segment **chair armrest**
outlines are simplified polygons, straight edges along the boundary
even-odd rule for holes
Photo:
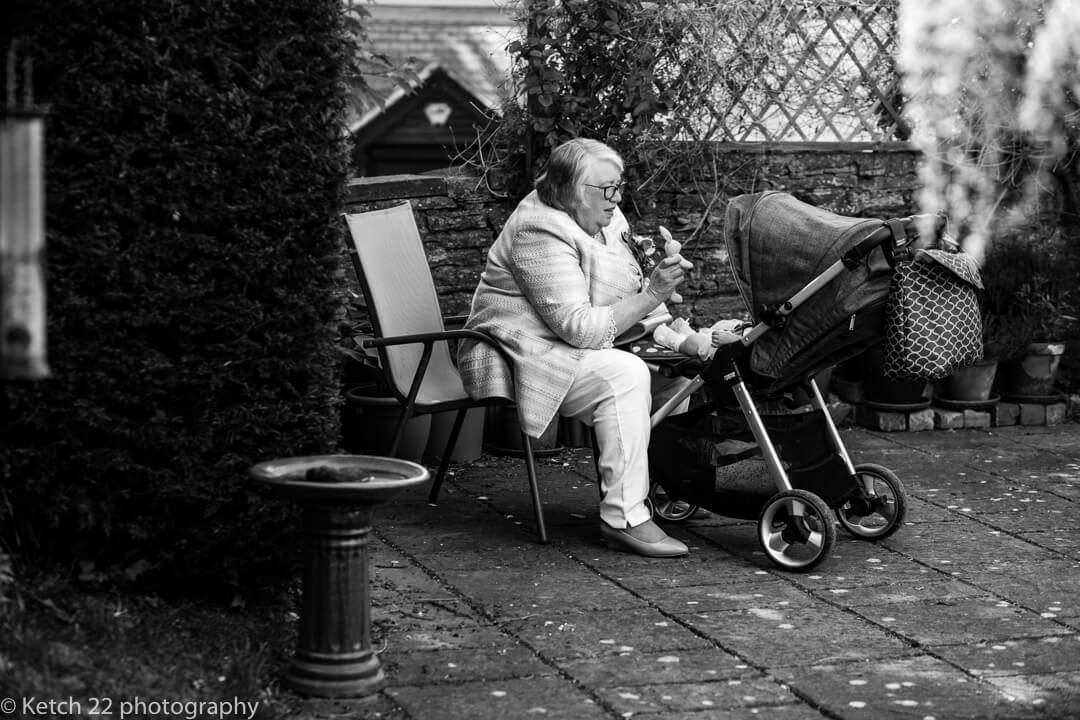
[[[361,342],[361,347],[385,347],[404,344],[421,343],[428,345],[440,341],[447,341],[455,339],[470,339],[487,344],[493,347],[513,370],[512,360],[499,343],[489,335],[481,331],[461,329],[458,330],[446,330],[442,332],[416,334],[385,337],[367,338]]]
[[[374,348],[408,344],[421,343],[425,345],[425,358],[429,355],[431,346],[436,342],[453,340],[470,339],[487,344],[494,348],[507,364],[512,378],[514,371],[513,362],[506,350],[496,340],[486,333],[477,330],[461,329],[459,330],[447,330],[440,332],[384,337],[366,338],[361,342],[361,346]],[[427,364],[425,359],[418,369],[418,376],[414,381],[414,385],[418,388]]]

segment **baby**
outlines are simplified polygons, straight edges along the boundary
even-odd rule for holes
[[[656,343],[666,348],[691,356],[696,355],[703,360],[708,359],[719,346],[740,340],[744,323],[734,319],[721,320],[713,325],[706,331],[695,331],[684,318],[677,318],[668,325],[657,326],[653,333],[653,338]],[[661,225],[658,230],[664,242],[663,247],[666,257],[678,257],[684,269],[693,269],[693,264],[681,257],[682,243],[675,240],[670,232]],[[638,245],[647,246],[646,254],[652,254],[654,246],[650,238],[637,237]],[[679,294],[673,293],[670,298],[672,303],[679,303],[683,300]]]
[[[684,318],[677,318],[668,325],[660,325],[653,331],[653,338],[659,345],[686,355],[697,356],[703,360],[710,358],[717,347],[742,340],[741,330],[745,323],[736,319],[726,319],[717,322],[706,330],[695,331]]]

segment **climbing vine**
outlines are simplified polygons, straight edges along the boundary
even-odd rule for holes
[[[882,50],[890,41],[895,4],[889,0],[868,0],[862,3],[789,0],[686,0],[674,4],[639,0],[526,0],[519,10],[520,36],[507,46],[513,63],[510,91],[490,133],[482,136],[460,159],[498,182],[510,194],[520,194],[543,165],[551,149],[567,139],[581,136],[601,139],[617,149],[627,162],[631,199],[647,196],[655,188],[685,179],[687,169],[703,165],[705,144],[752,139],[814,139],[823,132],[846,133],[839,116],[858,117],[864,130],[882,134],[896,129],[896,106],[883,113],[896,78],[891,56]],[[714,203],[721,188],[715,183],[701,189],[703,207]],[[866,62],[852,60],[860,52]]]

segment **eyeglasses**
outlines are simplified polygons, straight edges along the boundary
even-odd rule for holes
[[[594,185],[586,183],[582,183],[587,187],[591,187],[602,190],[604,199],[608,201],[614,200],[616,194],[623,195],[626,184],[625,182],[621,182],[611,185]]]

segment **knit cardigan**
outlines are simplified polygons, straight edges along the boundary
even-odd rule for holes
[[[535,190],[520,202],[487,254],[487,261],[472,301],[466,328],[483,331],[497,340],[513,360],[513,376],[495,350],[483,342],[462,341],[457,363],[466,389],[475,398],[496,396],[516,399],[522,429],[531,437],[540,437],[554,419],[578,371],[581,359],[590,351],[612,347],[616,329],[611,304],[642,289],[644,275],[622,238],[630,227],[620,211],[602,232],[603,241],[589,235],[565,212],[542,203]]]

